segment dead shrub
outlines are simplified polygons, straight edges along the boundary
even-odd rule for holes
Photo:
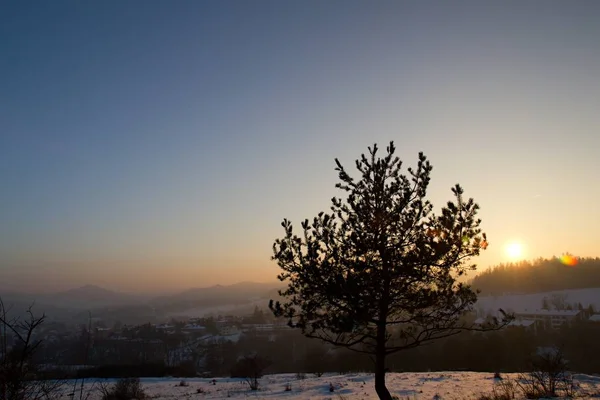
[[[568,370],[568,364],[560,347],[540,350],[532,360],[531,365],[531,371],[520,375],[516,383],[528,399],[537,399],[547,397],[553,398],[562,396],[570,398],[575,396],[577,391],[577,387],[572,375]]]
[[[140,382],[139,378],[124,378],[118,380],[115,384],[109,387],[101,387],[102,396],[102,400],[143,400],[148,398]]]

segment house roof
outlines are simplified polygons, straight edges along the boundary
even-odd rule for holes
[[[182,329],[187,330],[204,330],[207,328],[201,325],[192,324],[188,324]]]
[[[536,321],[524,319],[526,320],[516,320],[512,321],[507,325],[510,326],[515,326],[528,327],[534,324],[535,322]]]
[[[576,316],[582,311],[578,310],[523,310],[525,311],[516,312],[515,315],[526,315],[547,316]]]

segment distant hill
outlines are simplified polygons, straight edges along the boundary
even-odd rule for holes
[[[87,309],[92,309],[100,307],[132,305],[142,303],[147,301],[148,297],[140,296],[112,291],[93,285],[88,285],[55,293],[47,293],[39,294],[10,292],[0,293],[5,302],[22,305],[35,303],[35,308],[40,310],[55,309],[55,308],[76,310]]]
[[[472,286],[480,290],[482,295],[524,294],[566,290],[593,288],[600,288],[600,258],[580,258],[575,266],[564,265],[557,257],[551,259],[543,259],[511,264],[503,264],[482,272],[471,281]]]
[[[113,291],[93,285],[88,285],[52,294],[32,294],[8,292],[0,292],[0,296],[7,306],[13,306],[13,315],[22,314],[30,305],[35,303],[34,309],[37,314],[46,313],[49,318],[64,321],[83,323],[87,320],[90,311],[94,318],[98,318],[107,322],[124,321],[131,323],[143,323],[167,319],[173,316],[201,316],[207,313],[231,313],[250,312],[255,305],[266,307],[270,298],[277,298],[277,290],[283,286],[280,282],[266,283],[243,282],[231,285],[217,285],[209,287],[189,289],[173,295],[155,297],[130,294]]]
[[[163,296],[153,299],[150,303],[152,306],[163,312],[170,312],[184,311],[194,308],[207,308],[219,306],[243,305],[251,303],[261,299],[266,299],[274,293],[282,285],[275,282],[264,283],[248,282],[240,283],[226,286],[220,285],[202,288],[195,288],[187,290],[178,294],[167,296]]]
[[[141,296],[108,290],[94,285],[87,285],[85,286],[41,297],[46,302],[59,306],[82,309],[113,306],[140,304],[148,300],[148,296]]]

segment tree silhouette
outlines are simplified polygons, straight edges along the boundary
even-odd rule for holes
[[[550,310],[550,304],[548,299],[545,295],[542,300],[542,305],[541,309],[544,310]]]
[[[506,293],[536,293],[574,289],[595,288],[600,287],[600,258],[591,258],[579,257],[577,267],[564,265],[558,257],[546,259],[540,258],[530,261],[522,261],[517,263],[503,264],[484,270],[472,279],[471,285],[481,290],[482,295],[502,295]]]
[[[48,380],[36,379],[39,375],[39,366],[35,361],[36,353],[41,349],[42,339],[36,339],[40,327],[46,319],[45,313],[38,317],[33,314],[33,305],[28,308],[26,312],[27,317],[23,319],[19,317],[8,318],[8,310],[0,297],[0,399],[7,400],[37,400],[55,398],[60,392],[65,382],[60,379]],[[8,344],[8,334],[13,335],[15,342],[11,348]]]
[[[369,147],[369,156],[362,155],[356,163],[361,179],[352,178],[339,161],[335,159],[340,182],[335,186],[348,194],[346,199],[332,198],[331,214],[322,212],[310,222],[306,219],[302,224],[303,235],[295,235],[290,221],[283,219],[284,237],[273,243],[274,258],[282,270],[278,278],[288,282],[288,288],[279,293],[285,300],[274,303],[272,299],[269,305],[275,316],[287,318],[290,325],[301,329],[306,336],[375,356],[375,389],[380,399],[393,399],[385,386],[386,356],[437,339],[454,335],[464,330],[476,330],[463,317],[472,307],[478,297],[470,286],[457,282],[457,277],[476,267],[466,262],[487,247],[486,236],[479,230],[480,220],[476,218],[478,207],[472,199],[464,200],[462,188],[458,185],[452,188],[454,200],[447,203],[439,215],[433,214],[433,205],[425,198],[432,168],[424,155],[420,152],[416,171],[408,167],[408,176],[401,174],[402,162],[395,155],[395,145],[391,142],[384,157],[377,157],[378,146]],[[502,311],[504,318],[480,329],[497,329],[510,320]]]
[[[258,390],[259,386],[259,380],[264,374],[265,369],[271,365],[271,360],[256,354],[252,354],[238,359],[231,372],[231,377],[235,377],[244,378],[252,390]]]

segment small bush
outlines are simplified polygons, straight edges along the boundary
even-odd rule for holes
[[[511,400],[515,399],[516,395],[516,386],[514,382],[510,380],[503,380],[496,384],[490,394],[482,394],[477,400]]]
[[[500,373],[501,372],[495,372],[494,375],[494,379],[497,380],[501,380],[503,379]]]
[[[296,375],[296,379],[299,380],[305,380],[306,378],[306,374],[303,372],[298,372]]]
[[[102,389],[102,400],[142,400],[148,398],[144,391],[140,382],[139,378],[124,378],[117,381],[113,386]]]
[[[567,362],[561,349],[556,349],[552,348],[537,355],[532,361],[531,372],[519,376],[518,385],[527,399],[535,399],[547,397],[553,398],[561,396],[571,398],[575,396],[577,388],[572,376],[568,371],[568,367]]]
[[[182,387],[188,387],[189,385],[190,384],[186,381],[185,380],[181,380],[177,386]]]
[[[271,363],[271,361],[264,357],[257,355],[253,355],[251,356],[246,356],[238,360],[232,369],[231,374],[231,378],[244,378],[249,385],[251,390],[258,390],[259,386],[259,380],[264,374],[265,369],[269,367]]]
[[[291,384],[287,383],[289,384],[286,384],[284,391],[286,392],[290,392],[292,391],[292,387]]]
[[[197,388],[196,393],[199,394],[204,394],[205,392],[205,390],[201,387],[199,388]]]

